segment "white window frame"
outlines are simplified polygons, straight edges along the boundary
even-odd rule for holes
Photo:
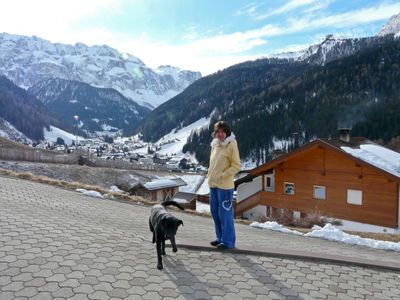
[[[363,205],[362,200],[362,190],[348,189],[347,190],[347,204],[358,205],[360,206]]]
[[[275,185],[274,174],[266,174],[268,175],[264,175],[264,190],[270,192],[274,192],[275,190]],[[271,187],[270,185],[268,188],[267,183],[267,178],[270,178]]]

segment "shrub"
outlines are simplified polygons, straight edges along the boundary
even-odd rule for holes
[[[316,225],[323,227],[328,223],[335,225],[342,225],[342,221],[325,216],[323,216],[320,211],[315,211],[311,213],[307,214],[307,217],[299,219],[295,219],[293,215],[290,211],[284,210],[283,213],[279,213],[277,216],[271,217],[260,217],[256,220],[259,222],[274,221],[284,226],[294,227],[307,228],[311,228]]]

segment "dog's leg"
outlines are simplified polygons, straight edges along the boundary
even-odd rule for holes
[[[152,243],[155,243],[155,235],[154,228],[151,222],[151,220],[149,217],[149,224],[150,230],[153,234],[152,241]]]
[[[177,252],[177,248],[175,240],[175,237],[171,237],[173,238],[170,238],[171,243],[173,251],[173,252]]]
[[[163,269],[162,259],[161,252],[161,242],[158,238],[156,241],[157,255],[158,262],[157,267],[159,270]]]
[[[165,240],[163,240],[162,243],[162,249],[161,253],[162,255],[166,255],[165,248]]]

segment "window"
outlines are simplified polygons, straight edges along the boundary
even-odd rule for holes
[[[264,189],[265,191],[274,192],[274,175],[272,174],[268,174],[264,176]]]
[[[358,205],[362,205],[362,192],[363,191],[359,190],[348,189],[347,192],[347,203],[350,204]]]
[[[295,193],[295,185],[294,183],[284,182],[284,194],[290,195],[294,195]]]
[[[313,189],[313,198],[318,199],[326,199],[326,187],[324,186],[314,186]]]

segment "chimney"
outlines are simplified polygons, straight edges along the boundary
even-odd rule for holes
[[[287,153],[286,152],[280,149],[275,149],[277,150],[273,150],[272,153],[272,159],[274,159],[283,155]]]
[[[351,129],[349,128],[341,128],[337,129],[339,130],[339,135],[340,133],[339,138],[340,140],[346,143],[349,143],[350,141],[350,133]]]

